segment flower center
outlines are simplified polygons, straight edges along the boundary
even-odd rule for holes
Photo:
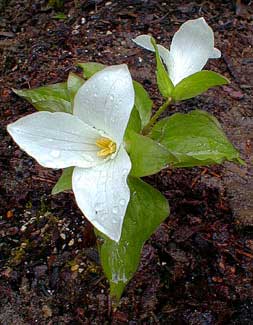
[[[107,157],[109,155],[113,154],[116,150],[116,143],[114,142],[110,139],[105,137],[102,137],[97,140],[96,139],[96,144],[101,150],[98,151],[97,154],[98,157]]]

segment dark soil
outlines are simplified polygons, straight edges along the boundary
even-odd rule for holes
[[[249,163],[252,159],[252,127],[253,45],[252,4],[229,1],[198,1],[194,2],[147,0],[106,1],[100,0],[63,1],[64,7],[57,9],[48,8],[44,0],[24,1],[0,1],[1,20],[0,25],[0,80],[1,84],[0,141],[0,324],[185,324],[253,324],[253,247],[252,168]],[[228,164],[206,168],[167,170],[146,179],[163,193],[169,200],[172,214],[145,245],[139,270],[127,287],[117,311],[112,311],[108,291],[108,285],[102,273],[96,248],[95,237],[91,226],[82,216],[76,205],[72,193],[65,193],[53,196],[49,193],[61,172],[42,168],[16,146],[6,132],[6,125],[22,116],[33,112],[34,108],[12,92],[11,88],[27,88],[66,80],[69,71],[79,71],[74,67],[77,61],[95,61],[107,64],[128,63],[134,79],[143,83],[158,107],[160,101],[155,84],[153,55],[135,46],[130,40],[141,33],[150,33],[163,44],[168,46],[172,36],[182,22],[203,15],[215,31],[216,44],[223,54],[222,59],[209,61],[208,67],[227,76],[232,81],[229,86],[211,90],[195,99],[176,106],[173,111],[187,111],[196,107],[212,112],[221,122],[230,138],[241,152],[248,165],[244,167]],[[54,17],[59,11],[67,16],[63,21]]]

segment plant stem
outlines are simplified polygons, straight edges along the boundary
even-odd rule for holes
[[[147,135],[159,117],[167,108],[171,103],[172,101],[172,97],[168,97],[164,103],[156,112],[152,117],[147,125],[143,128],[142,133],[143,135]]]

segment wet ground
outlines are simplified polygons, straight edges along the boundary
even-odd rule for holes
[[[253,194],[252,145],[253,29],[253,9],[251,2],[214,1],[198,1],[194,2],[142,0],[112,1],[95,0],[79,1],[66,1],[63,7],[53,9],[46,6],[46,1],[1,1],[0,6],[0,79],[1,88],[0,117],[0,324],[161,324],[253,324]],[[163,193],[170,201],[171,215],[145,245],[139,270],[127,287],[117,311],[112,310],[108,292],[108,285],[101,270],[92,227],[82,216],[76,205],[72,193],[65,193],[51,197],[50,192],[60,172],[42,168],[16,146],[7,134],[5,126],[20,117],[34,111],[33,107],[15,95],[10,88],[27,88],[66,80],[69,71],[79,71],[74,67],[77,61],[95,61],[107,64],[128,63],[134,79],[143,83],[157,106],[161,104],[155,84],[153,55],[133,45],[131,38],[143,33],[150,33],[161,43],[168,46],[172,36],[182,22],[203,15],[215,31],[216,46],[222,51],[222,59],[208,62],[208,68],[224,74],[231,80],[231,85],[208,91],[203,95],[174,107],[174,111],[186,111],[198,107],[214,114],[219,119],[232,142],[241,152],[248,166],[241,167],[228,163],[207,168],[167,170],[146,179]],[[59,19],[59,12],[64,19]]]

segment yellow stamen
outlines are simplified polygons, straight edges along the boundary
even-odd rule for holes
[[[101,157],[105,157],[112,154],[116,151],[116,143],[114,142],[110,139],[105,137],[100,137],[96,142],[96,144],[101,150],[97,152],[97,156]]]

